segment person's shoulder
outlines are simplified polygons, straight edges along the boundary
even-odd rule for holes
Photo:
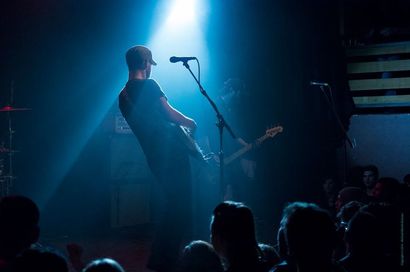
[[[147,79],[145,85],[145,87],[153,96],[158,97],[164,97],[167,99],[166,95],[165,94],[159,84],[153,79]]]
[[[283,266],[276,266],[272,268],[268,271],[271,272],[294,272],[290,270],[289,267]]]
[[[286,261],[282,261],[282,262],[276,265],[268,271],[271,272],[293,272],[297,270],[293,269],[292,268]]]
[[[148,78],[150,79],[146,79],[145,82],[146,86],[153,87],[154,87],[160,88],[160,86],[156,80],[154,79]]]
[[[120,97],[122,97],[126,95],[126,90],[125,85],[121,90],[118,95]]]

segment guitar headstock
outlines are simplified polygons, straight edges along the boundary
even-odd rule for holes
[[[283,127],[281,126],[274,126],[276,127],[272,127],[266,130],[265,135],[272,138],[273,137],[277,134],[283,132]]]

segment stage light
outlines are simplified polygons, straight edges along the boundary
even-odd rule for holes
[[[188,72],[180,63],[172,64],[168,61],[171,56],[195,56],[200,60],[201,66],[201,71],[204,76],[207,71],[208,65],[208,52],[204,35],[206,16],[208,9],[205,1],[201,0],[176,0],[172,1],[164,1],[157,6],[156,19],[156,27],[147,45],[153,50],[154,57],[158,64],[153,70],[152,76],[159,81],[166,92],[175,102],[178,107],[178,103],[182,106],[187,104],[185,100],[190,99],[189,95],[196,93],[197,89],[195,83]],[[196,71],[196,63],[192,60],[192,68]]]
[[[172,6],[168,16],[166,22],[167,25],[176,26],[183,24],[190,23],[194,22],[196,16],[198,16],[197,12],[196,11],[196,1],[194,0],[175,0],[175,1]]]

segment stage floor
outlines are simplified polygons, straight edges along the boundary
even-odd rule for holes
[[[39,245],[53,250],[66,257],[68,256],[66,245],[71,243],[75,243],[83,247],[83,259],[85,263],[97,258],[111,258],[119,262],[127,272],[139,271],[140,272],[151,271],[145,268],[145,264],[149,256],[149,252],[152,240],[152,232],[136,227],[123,228],[113,229],[104,233],[100,233],[96,235],[84,234],[60,235],[52,235],[45,233],[39,241]],[[70,271],[76,271],[72,267]]]

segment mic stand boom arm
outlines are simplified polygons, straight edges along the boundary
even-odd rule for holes
[[[220,167],[219,171],[220,187],[220,196],[223,201],[225,184],[224,179],[224,168],[225,164],[224,163],[223,140],[223,132],[225,127],[231,136],[235,139],[237,138],[233,132],[231,128],[222,115],[214,102],[209,96],[197,78],[193,73],[189,66],[188,61],[183,61],[183,66],[186,67],[198,85],[199,89],[202,94],[208,101],[211,105],[216,114],[217,120],[216,126],[218,127],[219,133],[219,155],[218,153]]]

